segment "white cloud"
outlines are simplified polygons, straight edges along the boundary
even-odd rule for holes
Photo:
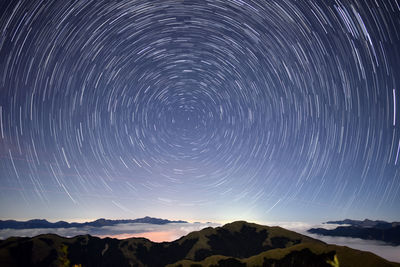
[[[28,229],[4,229],[0,230],[0,239],[5,239],[12,236],[27,237],[32,237],[41,234],[46,234],[51,233],[67,237],[72,237],[78,235],[82,235],[89,234],[93,236],[106,237],[115,237],[122,236],[126,237],[133,236],[138,236],[151,237],[151,233],[164,233],[164,235],[158,237],[158,239],[163,237],[167,240],[153,240],[156,241],[172,241],[193,231],[197,231],[210,226],[213,227],[219,226],[219,224],[207,223],[172,223],[163,225],[159,225],[142,223],[130,223],[128,224],[120,224],[112,226],[96,227],[90,227],[90,226],[78,228],[50,228]]]
[[[53,233],[62,236],[70,237],[87,234],[100,237],[128,238],[129,237],[145,237],[156,242],[167,241],[173,241],[193,231],[197,231],[207,227],[216,227],[221,225],[212,223],[174,223],[162,225],[147,224],[141,223],[132,223],[130,224],[121,224],[112,226],[96,227],[72,228],[36,229],[6,229],[0,230],[0,239],[5,239],[12,236],[23,236],[30,237],[42,234]],[[372,252],[388,260],[396,262],[400,262],[400,246],[390,246],[385,243],[376,241],[357,239],[359,238],[335,237],[324,236],[307,233],[307,230],[311,228],[318,228],[334,229],[339,225],[319,224],[312,224],[301,222],[266,222],[265,225],[278,226],[321,240],[327,243],[350,247],[355,249]]]
[[[315,228],[334,229],[339,226],[335,224],[313,224],[301,222],[267,222],[266,225],[275,225],[303,234],[330,244],[333,244],[343,246],[347,246],[354,249],[371,252],[377,255],[390,261],[399,262],[400,264],[400,246],[392,246],[380,241],[369,240],[365,240],[357,238],[343,237],[337,237],[325,236],[308,233],[307,230],[311,228]],[[348,225],[339,225],[341,226],[346,226]]]

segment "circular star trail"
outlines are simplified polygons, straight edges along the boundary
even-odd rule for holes
[[[151,1],[133,0],[111,1],[35,1],[3,1],[0,7],[0,127],[0,182],[1,211],[5,214],[21,214],[32,208],[49,207],[84,213],[92,210],[124,217],[124,213],[152,212],[159,214],[165,211],[192,215],[218,213],[221,218],[229,218],[240,212],[250,217],[272,216],[286,218],[296,210],[306,213],[345,214],[367,215],[396,216],[394,208],[400,204],[400,134],[399,121],[400,7],[398,1],[220,1]]]

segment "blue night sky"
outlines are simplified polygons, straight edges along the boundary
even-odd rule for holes
[[[400,4],[398,0],[356,1],[289,1],[211,0],[201,1],[167,0],[74,1],[4,0],[0,5],[0,219],[19,219],[80,220],[102,218],[134,218],[148,216],[176,219],[223,222],[241,219],[252,221],[321,221],[346,218],[400,220]]]

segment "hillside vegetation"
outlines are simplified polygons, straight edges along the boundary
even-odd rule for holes
[[[362,267],[375,266],[400,266],[400,264],[387,261],[371,253],[356,250],[346,247],[330,245],[318,240],[278,227],[272,227],[239,221],[215,228],[206,228],[200,231],[193,232],[173,242],[156,243],[144,238],[133,238],[121,240],[109,238],[100,238],[87,235],[70,238],[66,238],[51,234],[38,236],[31,238],[12,237],[0,242],[0,266],[158,266],[276,266],[358,266]]]

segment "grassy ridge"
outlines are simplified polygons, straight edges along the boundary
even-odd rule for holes
[[[183,260],[166,266],[171,267],[214,266],[225,266],[227,260],[230,260],[231,266],[273,266],[272,263],[276,266],[315,266],[366,267],[396,267],[400,266],[400,263],[395,263],[387,261],[372,253],[357,250],[342,246],[322,244],[304,243],[306,244],[300,244],[287,248],[270,250],[248,258],[241,259],[219,255],[215,255],[207,258],[202,261]],[[301,265],[296,265],[286,264],[285,257],[290,258],[292,263],[294,252],[300,252],[294,256],[303,257],[299,260]],[[312,253],[314,257],[310,257],[311,262],[301,261],[307,256],[311,255]],[[271,265],[266,265],[269,261]]]
[[[51,234],[41,235],[31,238],[9,238],[0,242],[0,266],[127,266],[227,266],[231,267],[240,266],[305,266],[309,267],[354,266],[400,266],[400,264],[391,263],[371,253],[360,251],[345,247],[330,245],[318,240],[278,227],[272,227],[239,221],[215,228],[210,227],[199,231],[193,232],[173,242],[156,243],[144,238],[132,238],[121,240],[109,238],[103,239],[86,235],[66,238]]]

